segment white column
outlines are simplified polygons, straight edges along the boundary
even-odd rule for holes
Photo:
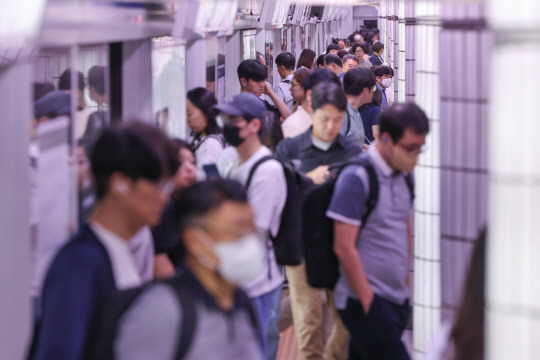
[[[486,336],[486,359],[538,359],[540,351],[540,240],[540,157],[538,153],[538,135],[540,131],[540,122],[538,118],[538,98],[536,90],[540,79],[538,67],[540,63],[540,3],[536,0],[525,0],[510,5],[500,0],[490,0],[488,17],[490,24],[496,29],[497,44],[491,58],[491,77],[489,113],[489,223],[487,249]]]
[[[487,222],[487,187],[488,183],[487,158],[487,81],[489,64],[488,60],[492,45],[492,36],[486,28],[484,17],[484,5],[480,2],[470,2],[462,0],[442,3],[442,30],[439,37],[441,76],[440,86],[441,116],[441,133],[446,135],[440,138],[441,159],[441,279],[442,320],[452,320],[455,312],[460,303],[463,285],[469,262],[479,231]],[[466,54],[466,56],[454,56],[458,53]]]
[[[407,73],[406,68],[406,51],[407,47],[406,38],[406,19],[405,21],[406,4],[409,0],[399,0],[398,19],[397,18],[398,34],[397,59],[397,64],[394,65],[397,70],[394,79],[394,102],[405,102],[406,96],[406,77]]]
[[[0,339],[2,358],[9,359],[22,359],[26,351],[30,336],[31,323],[30,280],[31,271],[30,258],[30,218],[29,201],[30,185],[29,174],[30,162],[28,150],[30,135],[30,125],[32,117],[31,78],[32,70],[29,64],[15,64],[8,67],[0,67],[0,97],[2,101],[0,108],[1,129],[0,134],[0,200],[2,204],[0,208],[0,290]]]
[[[414,101],[416,97],[415,94],[415,87],[416,79],[415,81],[416,67],[415,42],[415,27],[416,23],[415,12],[415,6],[413,1],[405,1],[405,42],[406,46],[405,59],[406,66],[405,67],[405,76],[406,80],[405,85],[405,101]]]
[[[413,350],[415,359],[422,359],[426,351],[431,345],[433,335],[439,329],[440,319],[440,207],[440,157],[439,152],[440,134],[439,87],[438,34],[440,27],[437,20],[439,15],[439,4],[430,0],[415,1],[415,9],[416,21],[414,39],[416,65],[415,84],[416,102],[426,113],[430,121],[430,132],[426,140],[426,151],[422,153],[415,171],[416,195],[414,218],[414,256],[413,323]]]
[[[186,51],[186,89],[189,90],[198,87],[206,87],[206,44],[204,39],[200,40],[197,40],[188,44]],[[239,45],[240,43],[240,39],[238,39]]]
[[[241,61],[241,31],[235,31],[234,34],[227,39],[225,67],[226,75],[226,100],[229,101],[233,98],[232,97],[240,92],[240,84],[238,78],[237,72],[237,68]]]

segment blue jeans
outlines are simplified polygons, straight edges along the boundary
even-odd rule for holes
[[[254,307],[257,313],[260,327],[261,337],[261,344],[266,360],[276,360],[279,342],[278,317],[280,308],[282,293],[282,285],[280,284],[277,288],[259,296],[251,299]]]

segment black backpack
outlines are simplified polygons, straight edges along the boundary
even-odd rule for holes
[[[114,354],[113,349],[118,329],[118,325],[120,320],[124,314],[141,294],[153,283],[147,283],[147,284],[134,288],[116,292],[109,300],[103,308],[98,311],[99,320],[95,329],[88,334],[88,341],[86,345],[85,359],[90,360],[114,360]],[[170,286],[174,290],[182,309],[182,313],[181,336],[178,340],[175,359],[179,360],[183,358],[187,352],[192,341],[195,330],[197,319],[195,305],[195,300],[189,285],[183,275],[159,282]]]
[[[308,284],[316,288],[322,288],[333,289],[339,277],[339,262],[333,250],[334,240],[334,230],[333,225],[334,221],[325,215],[330,203],[338,176],[344,168],[350,165],[359,165],[364,167],[367,171],[369,183],[369,193],[366,203],[367,209],[361,221],[364,225],[377,204],[379,191],[379,185],[376,173],[372,164],[365,157],[360,159],[345,163],[339,167],[337,173],[324,183],[313,190],[306,196],[302,210],[302,220],[304,225],[302,238]],[[413,200],[414,198],[414,186],[411,175],[404,176]]]
[[[299,265],[303,259],[301,238],[302,230],[301,215],[302,205],[306,192],[312,186],[312,182],[297,171],[292,164],[279,161],[275,156],[265,156],[257,161],[252,167],[249,173],[245,188],[249,188],[252,178],[258,166],[264,162],[272,159],[278,161],[283,166],[287,187],[287,198],[281,216],[279,230],[275,238],[270,234],[274,249],[277,263],[281,265]]]

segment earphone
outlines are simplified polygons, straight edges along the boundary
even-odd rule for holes
[[[115,185],[116,190],[122,194],[126,195],[129,191],[128,185],[124,182],[116,181],[114,187]]]
[[[384,142],[388,142],[389,140],[390,139],[386,136],[384,136],[383,139]]]

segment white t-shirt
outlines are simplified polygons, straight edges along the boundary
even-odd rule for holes
[[[135,265],[143,283],[153,280],[154,262],[154,244],[151,231],[149,227],[145,226],[128,242],[133,259]]]
[[[254,173],[247,194],[249,203],[253,211],[255,224],[257,228],[265,231],[269,230],[275,236],[278,232],[283,208],[285,204],[287,193],[286,181],[282,165],[277,161],[270,160],[261,164]],[[242,184],[246,183],[251,169],[255,162],[265,156],[273,154],[267,147],[263,146],[245,162],[238,166],[239,158],[235,147],[227,147],[219,157],[217,165],[222,177],[237,180]],[[267,258],[261,272],[244,288],[249,296],[253,298],[269,292],[282,284],[282,276],[277,265],[273,248],[267,252]],[[268,237],[267,242],[271,247],[271,241]]]
[[[200,145],[195,151],[195,155],[197,167],[197,179],[200,181],[207,179],[205,173],[203,169],[203,165],[216,163],[218,158],[220,154],[224,148],[223,143],[213,135],[211,136],[207,136],[202,139]]]
[[[283,122],[282,127],[283,134],[285,138],[290,138],[295,137],[305,132],[312,125],[312,121],[310,116],[304,108],[300,104],[296,111],[291,115]]]
[[[89,224],[89,225],[104,246],[110,259],[116,287],[121,290],[142,285],[142,280],[134,261],[128,242],[95,222]]]

